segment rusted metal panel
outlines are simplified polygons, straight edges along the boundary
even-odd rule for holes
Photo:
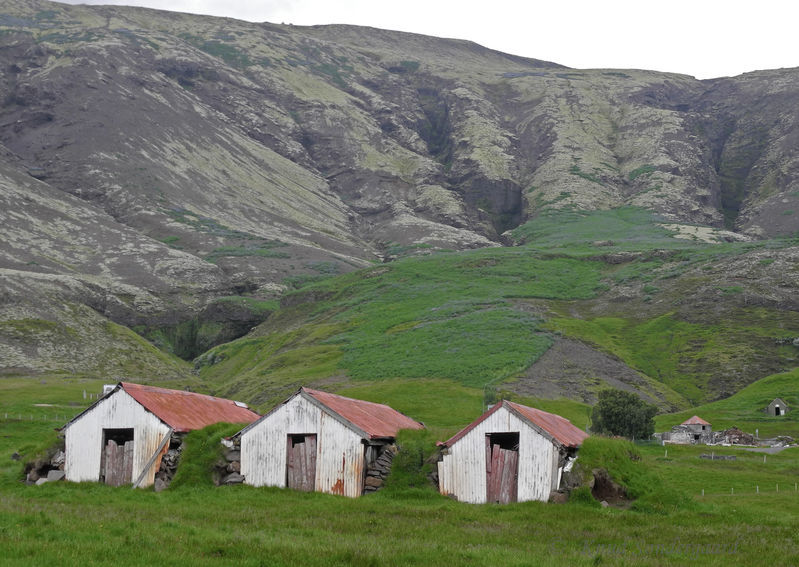
[[[579,447],[588,436],[588,434],[575,426],[568,420],[561,416],[512,402],[506,402],[510,407],[518,412],[526,418],[534,425],[538,427],[548,434],[555,440],[563,446],[573,448]]]
[[[423,429],[424,425],[418,422],[386,405],[360,400],[353,399],[317,390],[302,387],[302,391],[308,394],[339,415],[366,433],[371,439],[396,437],[398,431],[402,429]]]
[[[202,428],[215,423],[225,422],[234,423],[251,423],[258,419],[259,415],[234,401],[196,393],[122,382],[121,387],[143,406],[173,428],[177,432],[186,432]]]
[[[561,416],[512,402],[504,400],[495,405],[476,420],[442,444],[446,446],[450,446],[466,435],[485,420],[490,418],[493,414],[503,408],[513,410],[526,420],[539,429],[539,432],[566,447],[579,447],[588,435]]]
[[[441,493],[453,496],[461,501],[473,503],[486,503],[488,491],[487,480],[491,464],[487,462],[489,452],[486,447],[486,434],[509,432],[519,432],[516,492],[518,501],[547,500],[556,480],[558,449],[550,437],[544,435],[526,419],[505,405],[497,405],[461,433],[446,443],[442,459],[439,463],[439,485]]]

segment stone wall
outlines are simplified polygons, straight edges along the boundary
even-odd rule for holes
[[[390,473],[393,460],[398,450],[396,445],[392,444],[383,446],[377,448],[377,458],[367,465],[366,476],[364,482],[364,486],[363,493],[366,494],[374,492],[382,488],[386,479]]]
[[[29,485],[40,485],[48,482],[59,481],[65,478],[64,468],[66,460],[63,445],[50,450],[46,455],[38,458],[34,461],[26,463],[24,470],[25,478],[25,483]],[[17,459],[12,456],[15,461],[20,457],[15,453]]]
[[[159,468],[155,475],[154,488],[155,492],[160,492],[168,487],[175,475],[184,446],[183,445],[185,435],[181,434],[173,433],[170,439],[168,450],[161,459]]]

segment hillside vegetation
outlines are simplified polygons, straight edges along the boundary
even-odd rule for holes
[[[297,26],[248,22],[120,6],[74,6],[39,0],[7,0],[0,8],[0,351],[3,373],[73,372],[79,370],[97,376],[117,372],[142,380],[152,374],[189,377],[179,362],[145,354],[111,323],[131,329],[169,354],[188,361],[272,318],[276,300],[312,279],[351,272],[408,255],[496,248],[520,242],[539,256],[522,259],[519,251],[464,255],[464,261],[497,261],[496,268],[463,267],[455,260],[401,266],[378,279],[394,294],[404,270],[427,271],[439,287],[442,273],[496,283],[499,270],[542,274],[538,285],[504,282],[498,291],[444,289],[456,302],[503,301],[489,308],[421,303],[395,320],[414,327],[403,330],[365,310],[370,323],[362,330],[352,309],[303,343],[316,348],[296,371],[318,377],[320,367],[343,368],[359,379],[394,372],[397,350],[382,365],[364,358],[363,348],[381,332],[394,332],[389,352],[404,340],[422,351],[444,335],[463,359],[467,337],[486,342],[482,367],[473,360],[453,369],[453,378],[477,385],[511,376],[533,363],[549,342],[556,341],[544,362],[547,377],[575,344],[545,333],[531,300],[564,301],[585,321],[610,316],[621,340],[650,334],[644,320],[675,312],[657,325],[688,334],[688,349],[678,359],[643,365],[654,349],[649,336],[629,354],[593,326],[560,325],[567,340],[579,339],[603,351],[578,357],[573,397],[591,399],[583,374],[589,365],[673,405],[728,395],[755,378],[784,368],[786,356],[767,344],[779,325],[793,333],[795,249],[768,249],[765,238],[791,238],[799,229],[799,180],[796,176],[799,74],[792,68],[703,81],[682,75],[641,70],[569,69],[559,64],[500,53],[469,42],[349,26]],[[449,362],[428,351],[404,360],[401,376],[442,376]],[[709,345],[715,319],[740,307],[742,316],[720,334],[749,346],[736,361],[729,344]],[[689,239],[731,241],[702,252],[668,236],[671,231]],[[646,282],[641,297],[634,277],[662,278],[674,269],[675,287]],[[565,387],[519,386],[533,395],[561,395]],[[487,354],[491,340],[514,339],[508,352]],[[650,377],[679,395],[654,392]],[[500,333],[481,333],[483,316]],[[351,297],[377,292],[353,285]],[[466,377],[465,364],[487,375]],[[760,240],[751,250],[734,242]],[[273,329],[295,317],[285,312]],[[751,367],[742,360],[764,354]],[[697,373],[695,388],[684,376]],[[719,354],[721,371],[709,362]]]
[[[782,302],[791,302],[792,283],[783,279],[786,260],[798,252],[790,239],[749,242],[708,242],[677,238],[652,214],[635,208],[593,213],[551,213],[522,227],[536,239],[515,247],[413,256],[345,275],[314,281],[285,296],[275,314],[244,338],[214,348],[194,361],[204,382],[221,393],[263,402],[274,401],[304,383],[329,383],[338,389],[352,382],[404,381],[412,389],[415,380],[448,380],[461,386],[554,400],[558,381],[570,381],[569,399],[592,404],[597,390],[608,386],[628,388],[666,408],[678,409],[724,397],[767,375],[794,367],[799,350],[792,342],[799,334],[799,317]],[[568,338],[616,366],[580,366],[579,352],[573,351],[573,360],[562,361],[561,374],[538,373],[536,364],[551,346]],[[775,280],[772,289],[760,285],[768,278]],[[756,284],[746,275],[757,270]]]

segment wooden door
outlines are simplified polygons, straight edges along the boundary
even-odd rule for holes
[[[307,491],[315,491],[315,480],[317,445],[316,434],[289,434],[287,440],[287,487],[298,490]]]
[[[103,449],[103,454],[101,460],[101,480],[107,484],[113,486],[120,486],[131,483],[133,479],[133,461],[134,445],[131,429],[130,438],[126,440],[118,435],[106,435],[105,445]]]
[[[510,433],[508,434],[487,434],[486,439],[486,493],[488,502],[505,503],[516,502],[518,491],[518,433]]]

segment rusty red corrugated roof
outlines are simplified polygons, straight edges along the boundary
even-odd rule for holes
[[[300,389],[325,406],[369,435],[371,439],[380,438],[395,437],[399,429],[423,429],[424,425],[395,410],[387,405],[344,397],[342,396],[308,388]]]
[[[693,416],[687,420],[682,423],[682,425],[710,425],[710,423],[701,418],[697,416]]]
[[[549,434],[564,446],[571,447],[578,447],[588,436],[588,434],[575,426],[567,419],[559,415],[511,402],[505,402]]]
[[[567,447],[578,447],[589,435],[575,426],[568,420],[561,416],[505,400],[502,400],[461,431],[442,444],[446,446],[451,446],[502,407],[505,407],[516,413],[522,418],[542,430],[559,443]]]
[[[258,414],[232,400],[190,392],[124,382],[120,382],[121,388],[148,410],[159,418],[177,432],[185,432],[202,428],[215,423],[225,422],[234,423],[250,423],[260,418]]]

